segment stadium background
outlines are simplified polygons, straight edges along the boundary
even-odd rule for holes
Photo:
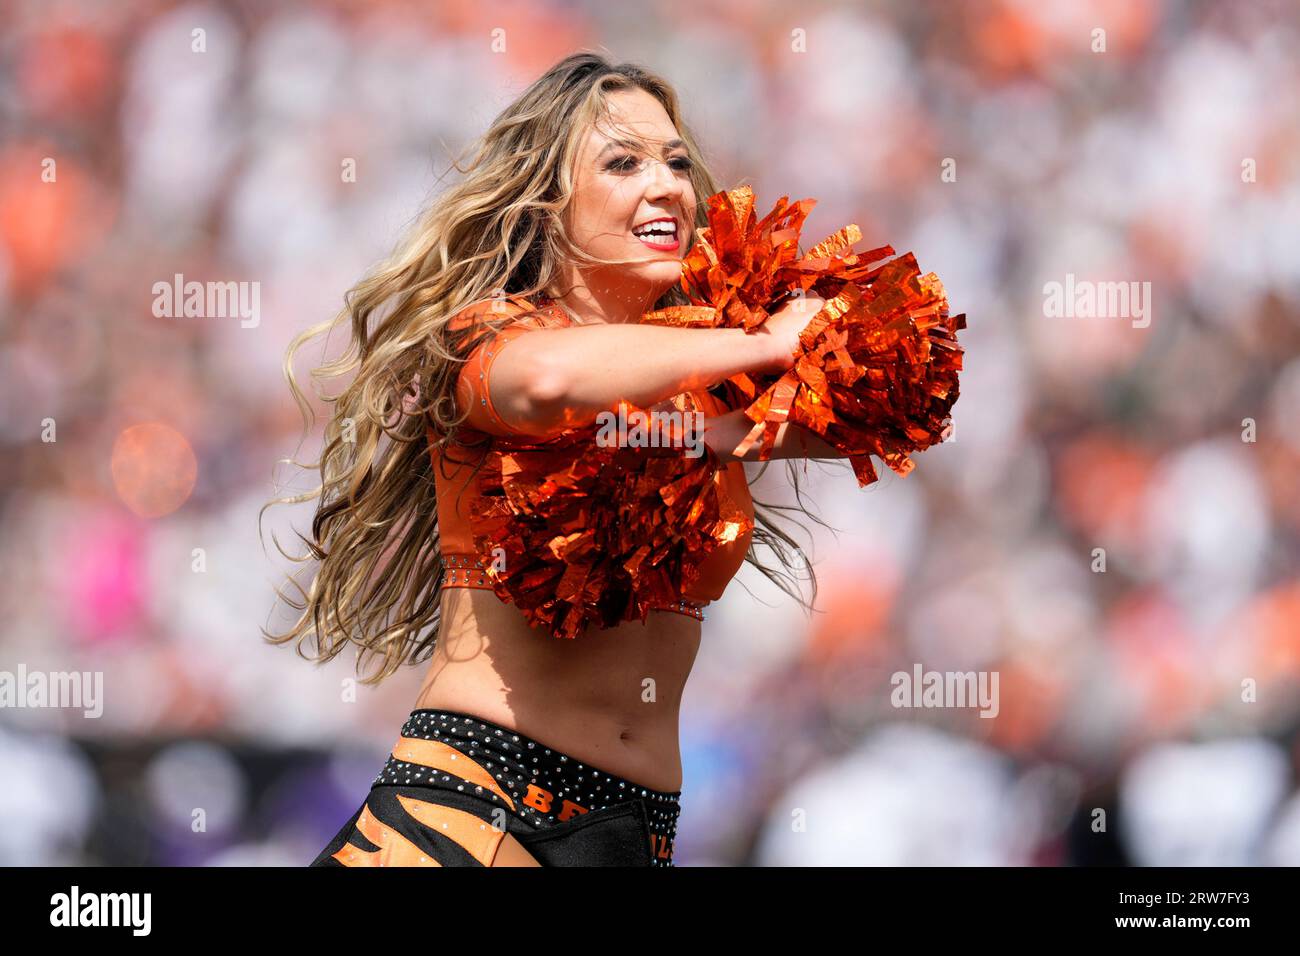
[[[356,807],[414,701],[422,668],[343,700],[350,659],[319,669],[259,639],[287,566],[257,536],[256,511],[275,492],[314,484],[278,458],[315,455],[321,427],[298,449],[301,421],[280,371],[290,337],[328,316],[433,192],[455,156],[511,98],[556,60],[584,47],[643,64],[671,79],[721,183],[753,185],[763,212],[781,195],[818,198],[804,236],[815,239],[856,221],[868,247],[887,242],[939,274],[969,326],[954,440],[918,456],[916,472],[859,490],[844,464],[808,466],[810,496],[837,535],[811,525],[822,612],[810,620],[747,566],[712,611],[683,710],[684,791],[677,864],[1300,864],[1300,534],[1300,39],[1294,3],[1101,2],[835,3],[176,3],[8,2],[0,16],[0,670],[102,672],[105,710],[94,720],[68,708],[0,708],[0,864],[306,864]],[[997,672],[999,714],[891,707],[890,674],[925,669]],[[155,317],[152,286],[179,273],[190,279],[260,283],[260,320]],[[1151,322],[1049,316],[1042,288],[1067,277],[1152,283]],[[265,540],[309,527],[310,506],[272,508]],[[789,500],[780,464],[754,485],[762,500]]]

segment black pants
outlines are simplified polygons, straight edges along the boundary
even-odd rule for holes
[[[392,752],[361,807],[310,865],[315,866],[490,866],[507,832],[544,866],[670,866],[681,792],[654,791],[579,761],[523,735],[478,717],[448,710],[418,709],[411,713]]]

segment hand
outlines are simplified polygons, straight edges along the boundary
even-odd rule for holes
[[[753,370],[760,374],[782,374],[793,367],[800,334],[810,322],[823,308],[826,300],[810,294],[786,302],[775,312],[753,334],[770,338],[770,347],[769,359]]]

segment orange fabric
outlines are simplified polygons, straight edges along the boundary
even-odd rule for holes
[[[492,367],[504,345],[526,332],[542,328],[561,327],[570,324],[566,313],[557,306],[532,315],[523,315],[535,307],[521,296],[470,304],[450,319],[449,329],[460,330],[497,317],[521,316],[495,335],[486,327],[482,330],[459,374],[455,394],[459,408],[469,407],[468,422],[476,431],[510,437],[531,437],[505,422],[498,413],[488,387]]]
[[[487,789],[497,795],[512,811],[516,808],[513,800],[496,782],[489,771],[448,744],[437,740],[404,736],[399,738],[391,752],[393,757],[404,762],[442,771],[449,774],[453,773],[470,783]]]
[[[530,330],[572,325],[567,313],[555,304],[534,305],[520,296],[506,300],[473,304],[452,317],[450,328],[466,328],[492,314],[517,314],[540,307],[541,312],[520,318],[495,337],[489,334],[475,344],[459,376],[456,391],[458,408],[470,404],[469,418],[465,424],[487,435],[522,435],[500,418],[490,396],[490,370],[500,351],[511,340]],[[470,479],[482,450],[452,446],[449,454],[442,454],[436,444],[436,435],[431,426],[427,430],[434,473],[442,554],[446,556],[476,553],[468,519],[470,496],[475,493]],[[728,544],[718,547],[702,566],[699,580],[680,597],[700,605],[719,599],[744,561],[753,535],[749,530]],[[743,464],[735,460],[721,469],[715,478],[752,518],[754,511]],[[720,415],[730,409],[705,389],[690,393],[708,416]]]
[[[385,825],[374,816],[367,805],[363,809],[355,825],[358,832],[379,849],[372,851],[366,851],[351,843],[346,843],[332,856],[342,864],[351,867],[374,866],[425,867],[442,867],[441,863],[430,856],[419,847],[394,829]]]

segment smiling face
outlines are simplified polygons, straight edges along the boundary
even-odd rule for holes
[[[574,242],[593,257],[636,261],[607,266],[583,266],[582,281],[596,300],[613,298],[638,303],[652,303],[680,280],[682,256],[691,244],[696,197],[690,178],[692,161],[662,103],[645,91],[637,89],[609,93],[610,121],[587,130],[578,151],[569,223]],[[639,239],[640,227],[655,220],[663,220],[650,235]]]

